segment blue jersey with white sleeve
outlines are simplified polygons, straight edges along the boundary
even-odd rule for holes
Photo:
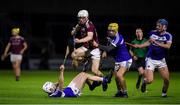
[[[114,47],[115,45],[115,49],[110,53],[114,53],[113,56],[114,54],[115,62],[119,62],[126,61],[130,59],[131,59],[131,57],[129,53],[127,48],[126,47],[124,39],[122,35],[118,33],[117,34],[112,40],[111,43]]]
[[[155,60],[160,60],[164,58],[165,58],[167,50],[166,48],[161,47],[154,43],[151,43],[149,47],[148,54],[147,52],[147,57],[152,59]],[[158,42],[160,43],[164,43],[164,44],[168,43],[172,43],[172,35],[170,33],[166,32],[163,34],[161,34],[155,30],[154,30],[149,33],[150,37],[149,38],[153,39]]]

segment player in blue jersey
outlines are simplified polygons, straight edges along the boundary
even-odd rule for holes
[[[65,69],[64,65],[61,65],[60,68],[60,72],[59,79],[57,83],[47,82],[43,85],[42,89],[47,93],[48,93],[49,97],[76,97],[80,96],[83,88],[86,82],[86,80],[99,81],[103,82],[102,83],[103,88],[107,89],[108,86],[107,85],[108,79],[106,77],[102,77],[91,75],[87,73],[83,72],[80,73],[75,77],[73,79],[70,83],[65,89],[64,86],[64,69]]]
[[[115,59],[115,64],[114,73],[116,81],[116,83],[118,91],[115,95],[115,97],[122,97],[127,98],[128,96],[126,86],[126,82],[124,76],[126,72],[127,72],[130,67],[132,63],[131,55],[129,53],[127,48],[126,47],[125,42],[123,36],[119,33],[118,32],[118,27],[119,27],[117,23],[110,23],[108,27],[108,36],[110,39],[110,45],[108,46],[104,46],[99,44],[95,42],[93,43],[95,47],[96,46],[100,48],[100,49],[110,53],[111,54],[113,54],[113,58]]]
[[[168,22],[167,20],[163,19],[159,19],[156,23],[156,30],[154,30],[149,33],[149,40],[143,44],[139,45],[135,45],[134,47],[141,48],[148,46],[149,46],[149,49],[146,58],[146,64],[145,77],[143,83],[141,87],[141,91],[144,92],[146,91],[146,85],[152,83],[154,76],[153,78],[154,69],[157,68],[158,68],[159,72],[162,77],[164,81],[162,91],[162,97],[167,97],[167,92],[169,85],[169,71],[167,66],[166,61],[165,59],[167,50],[170,49],[172,42],[172,35],[165,30],[167,30]]]

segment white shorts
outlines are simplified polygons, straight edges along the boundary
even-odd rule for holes
[[[22,55],[20,54],[10,54],[10,60],[11,62],[20,61],[22,60]]]
[[[119,62],[115,62],[115,66],[114,71],[117,71],[121,68],[119,67],[124,67],[128,69],[130,68],[132,63],[132,59],[128,59],[130,60]]]
[[[155,68],[160,68],[167,67],[166,61],[165,58],[164,58],[160,60],[154,60],[150,58],[146,58],[146,70],[150,70],[154,71]]]
[[[89,53],[92,54],[92,57],[90,58],[95,59],[100,59],[100,52],[99,48],[96,48],[94,49]],[[80,47],[82,50],[87,51],[88,49],[82,46],[83,47]]]
[[[66,87],[70,87],[72,90],[74,94],[74,95],[79,96],[81,95],[81,93],[80,89],[79,89],[76,87],[74,82],[72,80],[69,85]]]

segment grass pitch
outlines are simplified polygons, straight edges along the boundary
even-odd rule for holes
[[[116,92],[116,88],[115,81],[112,79],[111,85],[110,83],[106,92],[103,92],[101,86],[96,88],[93,92],[89,90],[87,84],[84,89],[82,96],[78,98],[49,98],[46,93],[45,94],[42,90],[42,86],[46,81],[50,81],[54,82],[57,81],[58,77],[58,71],[49,71],[45,70],[41,71],[30,71],[26,70],[22,71],[22,75],[19,82],[14,81],[14,76],[12,71],[10,70],[0,70],[0,104],[180,104],[180,77],[179,79],[180,72],[171,72],[170,75],[171,80],[170,81],[170,85],[167,98],[162,98],[161,95],[162,82],[163,82],[158,72],[155,72],[155,78],[153,83],[147,87],[148,92],[146,93],[141,93],[141,91],[136,89],[135,87],[137,76],[137,72],[135,72],[129,71],[126,75],[127,88],[128,90],[129,98],[126,99],[122,98],[115,98],[113,97]],[[78,72],[79,71],[74,71],[66,70],[65,73],[65,85],[67,86],[68,84],[72,79]]]

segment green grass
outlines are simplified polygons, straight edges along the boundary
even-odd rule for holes
[[[179,72],[172,72],[171,74],[171,78],[170,85],[167,98],[162,98],[161,96],[162,80],[158,72],[155,73],[155,78],[153,84],[149,85],[148,86],[148,91],[147,93],[143,93],[142,94],[140,90],[135,89],[136,80],[137,76],[137,72],[133,72],[131,71],[126,74],[127,89],[128,89],[129,98],[125,99],[119,98],[115,98],[113,97],[116,92],[116,87],[114,79],[109,86],[108,90],[105,92],[103,92],[101,86],[97,88],[93,91],[89,91],[89,90],[86,84],[85,88],[84,88],[82,96],[78,98],[49,98],[46,93],[42,92],[42,87],[43,83],[47,81],[51,81],[53,82],[57,81],[58,75],[58,71],[22,71],[21,81],[17,82],[14,79],[13,71],[9,70],[0,70],[0,104],[6,104],[4,103],[12,104],[16,103],[17,104],[50,104],[180,104],[180,83]],[[65,73],[65,85],[69,85],[68,84],[71,80],[78,72],[71,72],[67,70]]]

